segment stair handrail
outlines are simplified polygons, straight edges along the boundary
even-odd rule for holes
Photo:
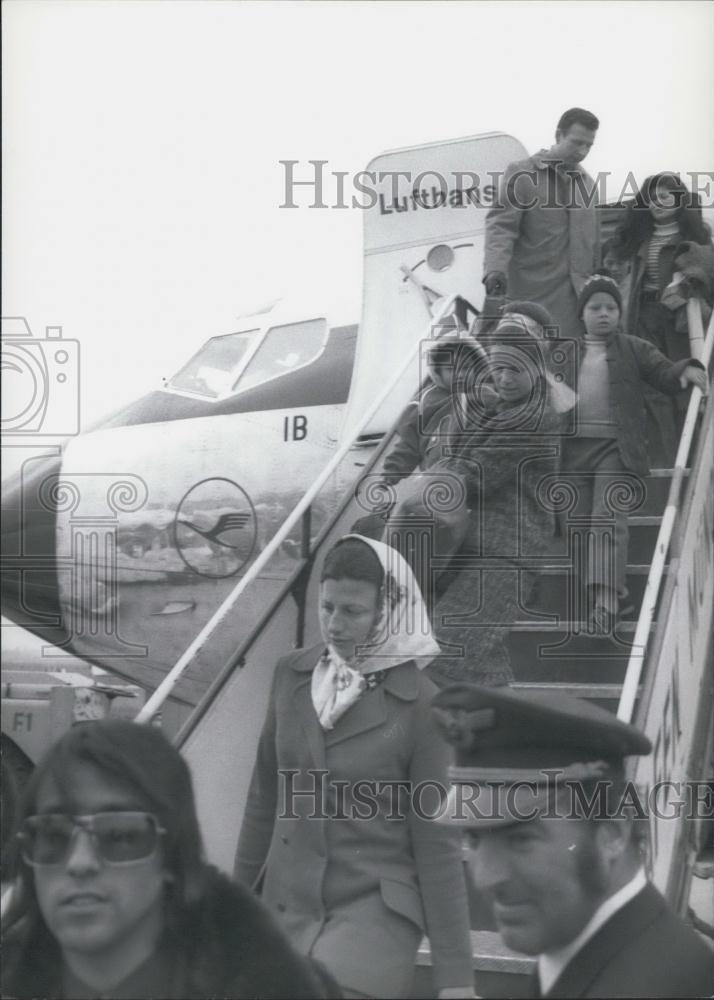
[[[643,668],[655,610],[661,587],[679,505],[681,489],[686,475],[686,466],[691,448],[703,393],[698,387],[693,387],[675,460],[671,484],[655,547],[655,553],[648,576],[636,629],[631,653],[626,670],[617,716],[622,721],[631,722]],[[714,311],[710,318],[705,339],[703,332],[703,302],[698,299],[688,302],[687,314],[690,330],[690,343],[703,343],[698,359],[707,371],[714,346]]]
[[[403,364],[359,420],[350,434],[316,478],[291,513],[286,519],[268,544],[166,675],[135,718],[135,723],[149,723],[157,713],[187,668],[214,631],[227,616],[241,595],[257,577],[310,506],[322,487],[355,444],[362,432],[406,373],[421,348],[422,338],[416,338],[413,350],[408,353]],[[434,312],[425,331],[427,338],[432,328],[452,311],[457,295],[450,295]]]

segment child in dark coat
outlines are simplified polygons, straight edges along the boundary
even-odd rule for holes
[[[608,276],[597,274],[587,281],[578,299],[578,312],[585,330],[577,361],[577,405],[575,434],[563,440],[562,472],[574,488],[578,513],[588,522],[577,532],[585,545],[580,562],[587,591],[590,627],[599,634],[611,631],[626,597],[625,581],[628,539],[627,508],[622,496],[643,496],[642,488],[634,478],[649,474],[645,421],[644,391],[646,384],[673,397],[691,384],[706,392],[709,381],[701,363],[690,357],[672,363],[652,343],[621,333],[622,299],[617,283]]]
[[[401,415],[397,424],[395,442],[385,457],[378,480],[372,480],[367,484],[362,500],[365,510],[374,505],[375,512],[359,518],[352,526],[352,531],[380,541],[383,536],[387,521],[397,501],[395,486],[418,469],[427,470],[442,457],[443,429],[450,418],[459,383],[487,364],[485,352],[478,342],[467,335],[453,334],[434,340],[427,350],[426,359],[428,374],[417,395],[407,406]]]

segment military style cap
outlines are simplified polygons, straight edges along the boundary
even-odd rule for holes
[[[432,701],[433,718],[443,737],[455,747],[455,763],[449,770],[451,789],[441,821],[468,827],[488,827],[533,818],[552,802],[552,793],[568,784],[603,781],[620,771],[625,756],[649,754],[653,746],[642,732],[589,702],[556,692],[520,691],[505,687],[489,688],[463,683],[442,690]]]

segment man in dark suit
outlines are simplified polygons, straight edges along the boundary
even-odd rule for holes
[[[593,705],[568,696],[462,684],[441,691],[432,704],[436,720],[445,738],[456,746],[456,764],[450,770],[451,786],[442,821],[462,826],[468,837],[474,883],[492,900],[494,916],[504,942],[515,950],[538,957],[534,995],[550,998],[601,997],[704,997],[714,993],[714,951],[670,909],[666,901],[646,879],[641,858],[641,827],[647,820],[627,815],[642,804],[624,778],[623,760],[626,755],[650,753],[652,746],[643,733]]]

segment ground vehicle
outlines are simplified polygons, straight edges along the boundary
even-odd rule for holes
[[[74,657],[67,656],[60,660],[42,662],[40,657],[30,658],[26,646],[20,658],[9,649],[2,675],[2,748],[3,770],[2,803],[4,813],[13,814],[14,798],[22,789],[34,766],[56,739],[71,725],[107,716],[134,718],[144,702],[144,693],[141,688],[100,673],[96,669]]]

